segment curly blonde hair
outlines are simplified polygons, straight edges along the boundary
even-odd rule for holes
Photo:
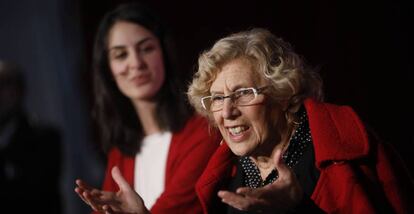
[[[187,92],[190,102],[199,113],[210,118],[210,114],[201,106],[201,98],[210,95],[210,88],[217,76],[223,66],[232,60],[242,58],[248,59],[255,69],[263,78],[268,80],[271,86],[267,91],[270,92],[270,98],[277,102],[283,100],[288,101],[288,107],[286,112],[287,120],[292,122],[294,113],[306,98],[310,97],[320,101],[323,99],[322,85],[322,81],[318,73],[308,68],[299,55],[294,52],[291,45],[264,29],[257,28],[248,31],[240,32],[218,40],[210,50],[205,51],[199,56],[198,63],[198,70],[195,74]]]

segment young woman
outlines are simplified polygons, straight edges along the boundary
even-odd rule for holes
[[[158,17],[144,5],[134,3],[122,5],[107,14],[101,22],[97,34],[94,49],[94,83],[95,103],[94,110],[96,121],[99,127],[103,149],[108,153],[108,162],[103,190],[112,191],[117,191],[118,187],[111,175],[111,171],[114,167],[121,172],[128,182],[143,199],[146,206],[153,213],[196,213],[201,212],[201,206],[195,194],[194,186],[196,181],[204,169],[210,157],[219,144],[218,135],[213,131],[209,130],[208,122],[203,118],[194,114],[185,97],[184,84],[181,75],[174,69],[168,49],[168,36]],[[92,188],[80,180],[77,180],[78,187],[74,190],[96,211],[101,211],[102,207],[88,202]]]

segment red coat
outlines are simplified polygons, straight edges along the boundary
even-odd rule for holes
[[[173,134],[167,159],[167,164],[165,178],[165,187],[164,191],[156,201],[151,210],[152,213],[201,213],[202,209],[195,193],[194,186],[197,180],[203,171],[209,159],[219,145],[219,137],[218,133],[210,132],[207,120],[199,116],[195,116],[189,120],[184,128],[179,132]],[[131,186],[133,186],[134,176],[134,169],[135,161],[134,157],[129,157],[122,155],[118,149],[112,149],[108,155],[108,161],[103,189],[110,191],[118,191],[118,188],[110,173],[113,166],[117,165],[120,169],[123,175]]]
[[[308,115],[310,128],[315,152],[316,166],[320,171],[320,176],[311,198],[317,206],[328,213],[414,213],[413,204],[407,200],[414,198],[414,191],[413,182],[409,177],[401,161],[391,148],[385,148],[385,144],[379,143],[368,135],[362,123],[353,110],[349,107],[316,102],[311,100],[305,100],[305,107]],[[218,190],[225,189],[228,182],[235,173],[234,156],[224,142],[212,157],[203,174],[196,185],[197,194],[202,204],[204,213],[217,213],[217,210],[212,211],[220,201],[216,195]]]

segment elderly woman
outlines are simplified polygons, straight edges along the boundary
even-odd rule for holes
[[[413,207],[408,202],[408,198],[413,197],[413,184],[398,156],[386,145],[381,143],[368,133],[362,122],[350,107],[322,103],[322,85],[319,75],[306,67],[300,57],[294,53],[290,45],[263,29],[255,29],[226,37],[216,42],[214,46],[200,56],[198,70],[188,91],[190,101],[198,112],[210,119],[211,123],[220,130],[223,138],[222,144],[213,155],[196,185],[196,191],[204,213],[255,213],[260,212],[283,213],[319,212],[336,213],[413,213]],[[139,212],[145,209],[138,195],[132,191],[119,172],[114,171],[114,178],[121,188],[117,197],[101,200],[107,210]]]
[[[249,211],[271,211],[272,213],[310,211],[321,211],[331,213],[365,213],[392,212],[403,213],[408,212],[407,196],[401,187],[411,190],[413,186],[399,160],[383,145],[374,140],[367,132],[359,118],[350,107],[322,103],[321,79],[318,74],[308,69],[298,55],[294,53],[290,45],[262,28],[235,34],[220,40],[208,51],[204,52],[199,58],[199,67],[188,92],[190,100],[197,110],[212,120],[213,124],[220,130],[224,142],[211,159],[204,173],[197,183],[196,190],[206,213],[221,207],[216,199],[217,190],[221,201],[230,206],[222,207],[229,213],[238,213],[242,210]]]

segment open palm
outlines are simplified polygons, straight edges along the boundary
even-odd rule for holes
[[[282,150],[277,150],[274,158],[274,162],[279,176],[277,180],[273,183],[260,188],[255,188],[255,189],[246,187],[238,188],[235,193],[227,191],[219,191],[218,195],[222,200],[225,203],[240,210],[249,211],[265,211],[263,212],[274,210],[287,210],[294,207],[299,203],[303,196],[303,192],[295,175],[283,162],[281,159]]]
[[[82,200],[90,206],[93,210],[109,214],[122,214],[128,214],[132,213],[139,214],[149,213],[143,202],[142,198],[136,193],[126,181],[121,174],[119,168],[115,166],[112,169],[111,173],[114,180],[117,184],[119,188],[119,192],[114,192],[104,191],[91,187],[83,181],[79,179],[76,182],[77,186],[75,190]]]

